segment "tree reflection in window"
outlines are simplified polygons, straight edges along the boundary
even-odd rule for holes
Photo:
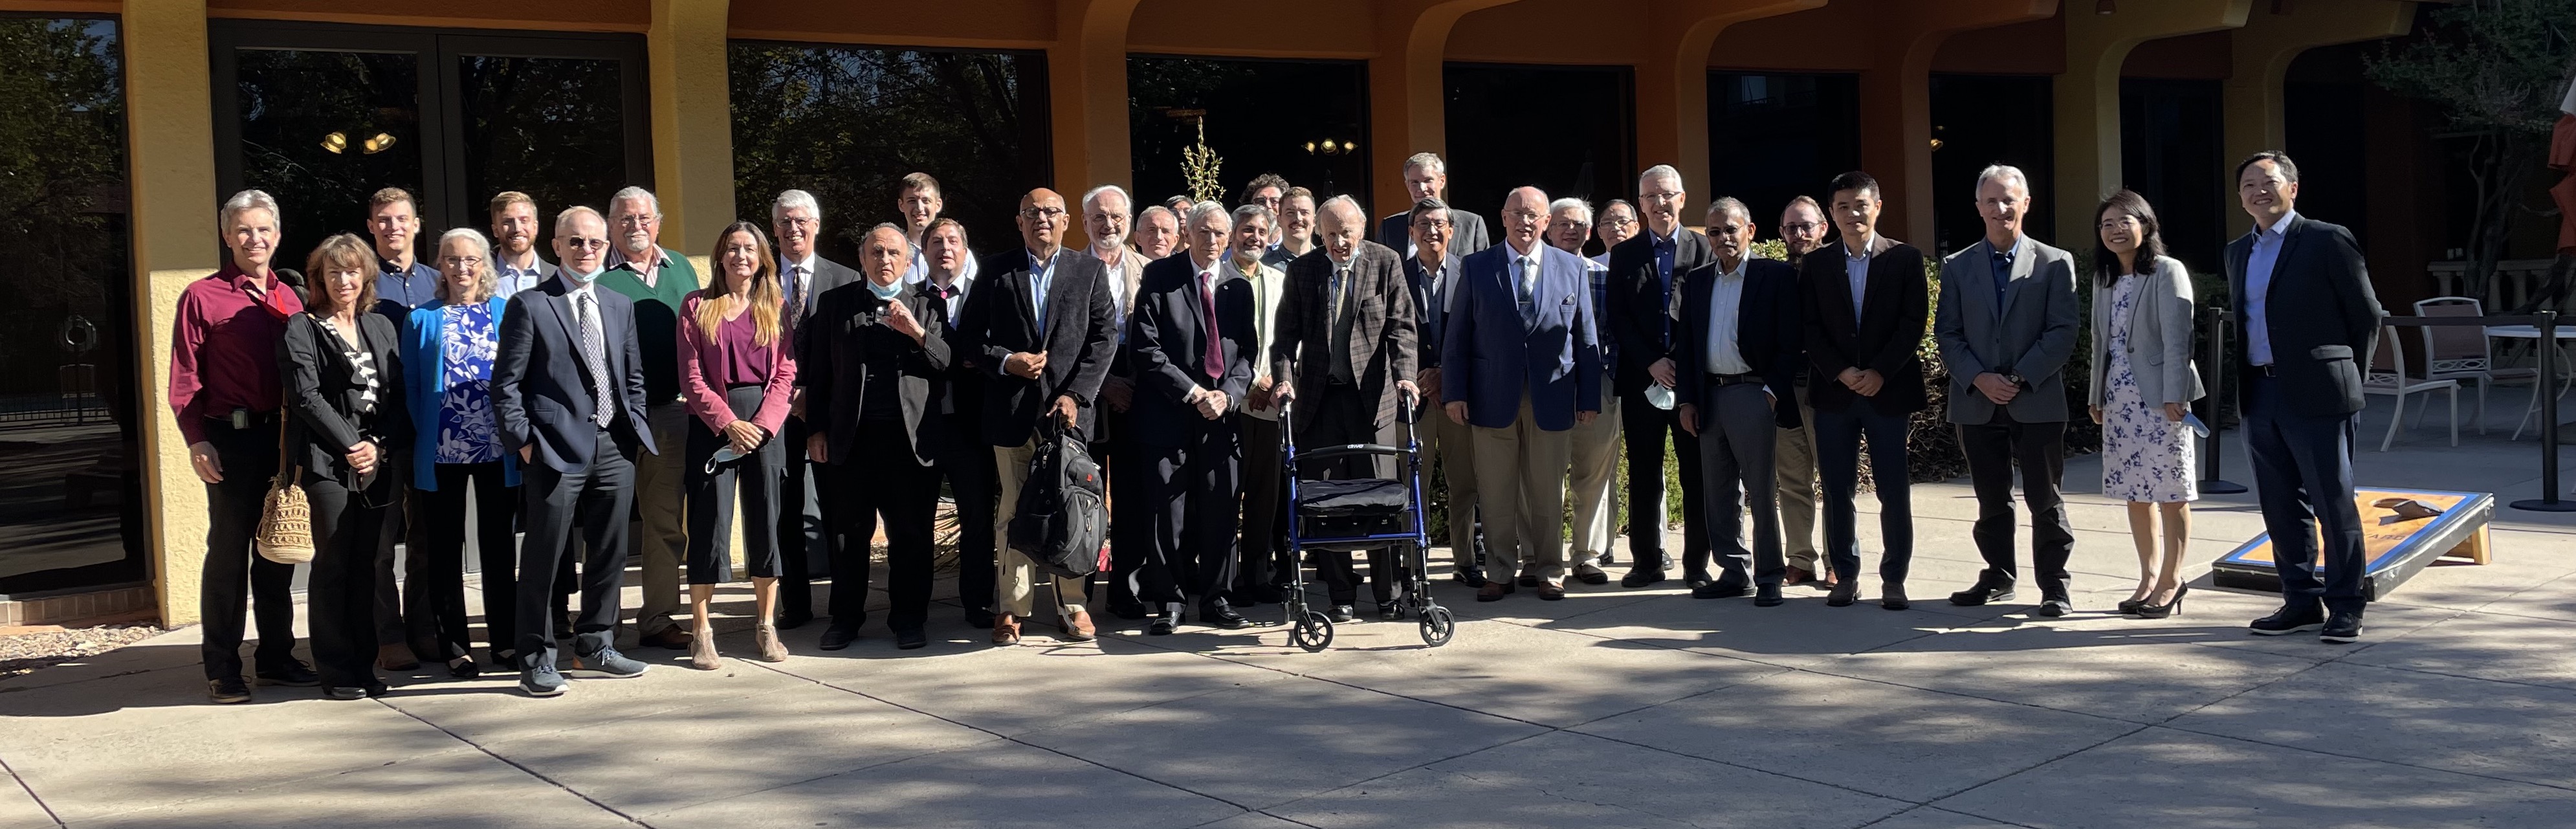
[[[627,184],[621,67],[617,61],[603,59],[466,56],[459,58],[463,104],[467,226],[489,233],[487,200],[505,189],[529,193],[545,218],[577,203],[603,209],[609,196]],[[552,221],[541,221],[537,249],[551,262]]]
[[[237,66],[243,182],[246,187],[265,190],[276,198],[283,213],[278,266],[301,270],[307,253],[325,237],[343,231],[366,235],[365,207],[371,194],[384,187],[401,187],[421,198],[423,178],[419,124],[418,56],[410,53],[240,49]],[[414,241],[421,248],[438,234],[426,225]]]

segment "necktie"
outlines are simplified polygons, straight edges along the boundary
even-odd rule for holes
[[[603,338],[592,294],[586,290],[577,294],[578,320],[581,338],[580,346],[587,369],[593,379],[594,411],[591,420],[599,427],[606,428],[614,418],[610,391],[611,385],[604,357]]]
[[[1207,271],[1200,274],[1200,282],[1203,316],[1203,329],[1205,344],[1202,369],[1212,381],[1221,377],[1224,369],[1219,330],[1213,292],[1213,271]]]
[[[795,311],[795,316],[801,316],[807,309],[808,292],[810,285],[805,268],[802,264],[790,266],[787,275],[789,283],[789,307]]]
[[[1531,315],[1535,309],[1535,285],[1538,275],[1538,261],[1532,257],[1524,257],[1520,260],[1522,273],[1518,285],[1518,301],[1525,316]]]
[[[1332,318],[1336,321],[1340,320],[1347,306],[1346,298],[1350,282],[1348,266],[1336,269],[1332,282],[1330,302]]]

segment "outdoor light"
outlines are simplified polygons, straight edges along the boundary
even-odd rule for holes
[[[397,139],[389,134],[380,132],[364,141],[362,145],[363,151],[367,154],[374,154],[389,148],[395,144]]]
[[[1943,141],[1937,137],[1929,140],[1929,146],[1932,151],[1939,151],[1944,145]]]
[[[335,154],[343,153],[348,145],[348,139],[344,133],[335,131],[325,136],[319,145],[328,152]]]
[[[1357,141],[1338,141],[1328,138],[1317,142],[1312,141],[1305,143],[1304,147],[1310,154],[1333,155],[1355,154],[1357,150]]]

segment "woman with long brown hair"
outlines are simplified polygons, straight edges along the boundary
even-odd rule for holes
[[[713,671],[721,665],[708,615],[715,584],[731,581],[730,530],[736,492],[749,514],[744,517],[745,557],[754,583],[758,658],[774,663],[787,656],[774,625],[780,550],[776,529],[785,501],[786,453],[777,437],[789,410],[796,363],[783,321],[783,298],[770,242],[756,225],[736,221],[719,234],[712,260],[717,278],[685,301],[678,325],[680,371],[686,404],[702,428],[689,429],[686,447],[687,572],[694,617],[691,659],[694,668]]]
[[[300,481],[309,499],[315,553],[308,588],[314,658],[327,697],[344,700],[383,695],[386,686],[375,675],[376,634],[374,553],[386,511],[399,497],[391,475],[384,474],[390,452],[409,444],[413,434],[406,406],[397,326],[390,318],[370,311],[376,300],[372,249],[352,234],[330,236],[312,252],[308,266],[309,295],[303,312],[289,319],[276,353],[289,414],[284,431],[288,462],[301,469]]]

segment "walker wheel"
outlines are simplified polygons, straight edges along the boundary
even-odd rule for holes
[[[1450,642],[1454,635],[1455,629],[1454,617],[1448,608],[1434,605],[1426,610],[1420,623],[1422,637],[1428,647],[1440,647]]]
[[[1310,612],[1296,621],[1290,633],[1290,642],[1310,653],[1323,651],[1330,645],[1334,637],[1333,623],[1324,613]]]

